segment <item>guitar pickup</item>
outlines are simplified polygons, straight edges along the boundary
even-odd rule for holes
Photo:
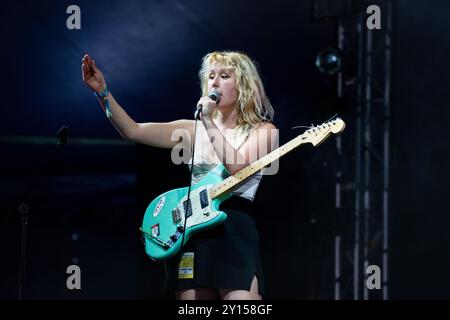
[[[187,218],[191,216],[192,214],[192,204],[190,199],[189,198],[189,204],[187,199],[183,202],[183,206],[185,214],[186,219]]]
[[[200,199],[201,207],[202,209],[208,206],[209,204],[207,193],[207,190],[205,189],[201,191],[199,195],[200,195]]]

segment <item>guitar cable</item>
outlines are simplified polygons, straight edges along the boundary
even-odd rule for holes
[[[186,211],[189,212],[189,207],[192,211],[192,206],[190,202],[190,196],[193,177],[194,166],[195,146],[196,140],[197,122],[199,119],[200,113],[202,109],[202,105],[197,106],[197,110],[194,114],[194,131],[193,140],[191,146],[191,159],[190,176],[189,180],[188,193],[186,202],[187,204],[185,210],[183,204],[184,214],[184,224],[182,232],[182,236],[180,252],[183,248],[187,222],[187,216]],[[214,89],[207,95],[218,104],[221,97],[221,93],[215,89]],[[167,270],[166,273],[167,275]]]
[[[194,155],[195,149],[196,134],[197,126],[197,119],[195,119],[194,126],[194,133],[193,142],[191,146],[191,155],[192,153],[191,165],[190,176],[188,189],[187,204],[187,208],[189,208],[190,202],[190,195],[192,182],[193,172]],[[184,214],[184,224],[183,228],[181,245],[180,252],[182,250],[184,242],[184,237],[186,228],[187,218],[186,214]],[[167,262],[168,261],[164,260],[164,266],[166,278],[167,279],[168,272],[167,271]]]
[[[195,119],[194,126],[194,132],[193,141],[191,147],[192,152],[191,153],[191,161],[190,176],[188,190],[187,203],[186,208],[188,212],[189,210],[190,204],[190,195],[192,182],[194,165],[195,145],[196,139],[197,121],[199,120]],[[184,245],[184,237],[186,229],[187,220],[187,216],[186,212],[185,212],[184,217],[184,223],[182,236],[181,247],[182,249]]]

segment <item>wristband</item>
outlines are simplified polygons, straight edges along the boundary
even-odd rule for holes
[[[108,88],[105,85],[105,87],[102,91],[98,93],[94,91],[94,93],[99,100],[103,101],[102,108],[104,103],[104,110],[108,119],[112,117],[112,113],[110,107],[109,101],[107,98],[107,97],[109,94]]]

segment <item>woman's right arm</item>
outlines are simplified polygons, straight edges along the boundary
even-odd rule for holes
[[[184,129],[191,137],[193,132],[193,120],[180,120],[164,123],[136,123],[116,101],[110,92],[109,92],[106,98],[108,101],[112,116],[108,118],[113,125],[120,134],[122,138],[139,143],[162,148],[171,148],[180,142],[178,141],[172,141],[172,133],[178,129]],[[90,89],[97,93],[99,93],[107,87],[102,72],[95,66],[95,61],[90,58],[89,55],[85,55],[82,60],[82,72],[83,80]],[[105,110],[104,100],[99,99],[99,102]],[[186,143],[190,143],[190,141],[183,141]]]

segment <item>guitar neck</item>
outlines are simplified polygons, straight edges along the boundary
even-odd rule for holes
[[[265,167],[286,154],[308,141],[304,141],[305,138],[302,134],[282,146],[267,154],[251,164],[242,169],[235,174],[227,178],[221,182],[215,185],[211,190],[210,195],[212,199],[216,198],[229,191],[244,180],[255,174]]]

